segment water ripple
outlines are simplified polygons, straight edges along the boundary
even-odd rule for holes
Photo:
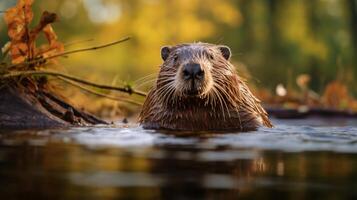
[[[44,145],[48,142],[53,141],[68,143],[68,142],[83,145],[92,148],[108,147],[123,148],[127,148],[131,147],[136,148],[150,148],[170,146],[188,146],[200,149],[210,150],[224,146],[225,147],[240,149],[245,148],[251,148],[265,150],[276,150],[288,152],[311,151],[327,151],[357,153],[357,125],[356,121],[349,121],[341,125],[341,121],[335,122],[319,120],[306,120],[294,121],[274,120],[275,128],[271,129],[266,128],[262,128],[257,131],[242,133],[225,133],[213,134],[211,133],[204,137],[196,137],[195,133],[191,133],[189,137],[182,137],[172,132],[168,134],[161,132],[149,130],[145,130],[136,124],[124,127],[102,127],[80,128],[73,128],[65,130],[54,130],[32,131],[31,133],[24,131],[19,131],[14,133],[2,135],[1,144],[14,145],[24,140],[31,145]],[[200,157],[208,160],[213,156],[208,153]],[[223,155],[221,158],[230,159],[232,155]],[[21,136],[27,134],[27,137]]]

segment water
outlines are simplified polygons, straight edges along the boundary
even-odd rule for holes
[[[198,136],[193,133],[160,132],[142,129],[135,124],[127,125],[120,124],[110,127],[75,128],[56,130],[36,130],[0,131],[0,199],[152,199],[318,199],[357,199],[357,120],[337,119],[316,119],[302,120],[274,120],[275,128],[271,129],[262,128],[255,132],[243,133],[202,133]]]

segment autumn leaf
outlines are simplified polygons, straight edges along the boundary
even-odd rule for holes
[[[4,17],[6,23],[8,27],[8,34],[10,38],[11,43],[10,50],[11,60],[13,64],[16,64],[24,62],[27,60],[32,60],[40,57],[45,58],[55,54],[60,53],[64,51],[64,47],[62,43],[57,40],[57,36],[50,24],[58,20],[58,16],[54,13],[51,13],[45,10],[42,14],[40,21],[36,27],[29,31],[29,25],[33,18],[33,13],[31,7],[34,1],[32,0],[19,0],[17,4],[13,7],[6,10]],[[47,38],[48,44],[42,46],[38,50],[36,47],[36,40],[40,33],[44,33],[46,38]]]
[[[15,6],[6,10],[5,15],[4,13],[4,18],[7,25],[21,25],[28,24],[32,21],[33,17],[33,13],[31,7],[33,3],[33,0],[19,0]],[[9,29],[9,32],[11,31],[15,31],[13,32],[16,33],[16,31],[12,29]],[[9,37],[14,36],[14,34],[11,34],[9,33]]]
[[[52,23],[58,20],[58,18],[56,14],[55,13],[51,13],[47,11],[44,11],[42,14],[39,24],[33,29],[32,29],[30,33],[31,37],[31,40],[35,40],[41,31],[47,26],[51,23]]]
[[[11,41],[11,45],[10,52],[12,60],[12,63],[20,63],[26,60],[26,56],[29,51],[29,37],[28,24],[32,21],[33,17],[33,13],[31,9],[32,3],[33,5],[33,0],[19,0],[15,7],[10,8],[5,12],[4,16],[5,22],[8,27],[8,35]]]
[[[57,54],[64,51],[64,45],[56,39],[58,39],[58,38],[56,34],[51,25],[51,23],[52,23],[58,20],[58,16],[54,13],[51,13],[46,11],[42,14],[40,22],[37,27],[34,28],[31,32],[31,36],[32,40],[35,40],[38,35],[41,31],[44,33],[46,38],[48,42],[48,45],[43,45],[37,50],[36,55],[45,58],[49,57],[49,56]]]
[[[49,23],[43,30],[44,33],[48,41],[49,45],[48,49],[47,49],[44,51],[40,52],[41,56],[42,54],[44,58],[46,58],[53,55],[57,54],[64,51],[64,45],[60,42],[57,40],[57,36],[53,29],[51,25]]]

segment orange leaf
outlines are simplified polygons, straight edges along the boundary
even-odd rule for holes
[[[59,53],[64,51],[64,45],[61,43],[57,41],[57,37],[58,38],[51,25],[49,23],[43,30],[44,33],[47,39],[50,46],[47,52],[42,52],[47,54],[43,56],[45,57],[45,58],[52,55]]]
[[[58,18],[56,14],[55,13],[51,13],[47,11],[44,11],[42,14],[39,24],[32,30],[31,31],[30,35],[32,40],[35,40],[38,35],[45,27],[51,23],[56,22]]]
[[[8,27],[8,34],[10,38],[11,43],[10,52],[12,60],[12,63],[19,63],[24,61],[28,58],[30,49],[29,50],[30,45],[28,28],[28,24],[32,21],[33,17],[33,13],[31,9],[32,3],[33,5],[33,0],[19,0],[15,6],[6,10],[4,16],[5,22]]]
[[[25,61],[27,56],[28,48],[27,44],[23,43],[15,43],[17,44],[12,44],[11,47],[10,51],[12,58],[12,63],[20,63]]]
[[[10,38],[11,45],[9,53],[10,52],[12,63],[17,64],[25,61],[34,59],[38,57],[46,58],[55,54],[60,53],[64,51],[64,45],[57,41],[57,36],[50,24],[58,20],[57,14],[46,11],[45,10],[42,14],[39,24],[34,28],[30,32],[28,25],[32,21],[33,17],[33,13],[31,9],[34,0],[18,0],[16,6],[10,8],[5,12],[4,17],[6,23],[8,27],[8,34]],[[42,31],[45,35],[49,45],[42,46],[40,49],[36,49],[35,42],[38,36]]]
[[[35,51],[36,56],[41,56],[44,58],[55,54],[59,52],[61,52],[65,49],[61,43],[57,42],[57,36],[52,28],[53,27],[49,24],[58,20],[58,16],[54,13],[51,13],[47,11],[44,11],[41,17],[41,19],[39,23],[30,33],[31,41],[35,41],[39,33],[42,32],[44,33],[47,40],[48,40],[49,46],[43,46],[39,49]]]

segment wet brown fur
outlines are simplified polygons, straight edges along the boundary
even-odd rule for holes
[[[184,44],[171,47],[170,53],[168,57],[161,66],[160,72],[156,83],[150,91],[144,104],[139,119],[144,128],[153,129],[192,130],[231,130],[246,131],[255,130],[260,126],[273,127],[266,112],[261,105],[259,100],[252,94],[244,81],[240,78],[235,69],[228,59],[224,58],[217,45],[202,43],[194,43],[192,44]],[[211,76],[213,84],[211,89],[206,93],[196,97],[191,97],[185,96],[182,92],[183,88],[175,88],[175,74],[179,73],[179,64],[175,64],[173,60],[177,54],[181,49],[185,49],[187,53],[198,54],[191,57],[201,62],[209,61],[211,67],[207,76]],[[208,82],[203,82],[201,90],[204,90]]]

